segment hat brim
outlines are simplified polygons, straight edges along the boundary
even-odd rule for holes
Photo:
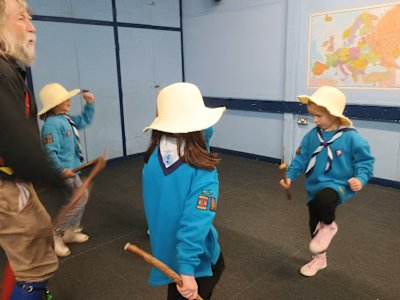
[[[352,125],[352,121],[348,118],[342,114],[336,113],[331,111],[325,106],[323,102],[314,97],[306,95],[299,95],[301,96],[297,96],[298,101],[304,104],[308,104],[310,101],[314,103],[319,106],[321,106],[327,109],[332,116],[338,117],[343,125]]]
[[[82,91],[80,90],[82,89],[75,89],[70,91],[65,95],[64,95],[58,99],[57,99],[52,103],[41,108],[37,115],[40,116],[44,114],[53,108],[67,100],[75,96]]]
[[[171,133],[186,133],[204,130],[212,126],[218,122],[222,115],[226,111],[226,107],[210,108],[204,107],[204,109],[198,112],[197,111],[195,116],[185,117],[177,119],[176,118],[169,121],[162,120],[157,117],[155,119],[149,126],[144,128],[143,131],[144,133],[150,129]]]

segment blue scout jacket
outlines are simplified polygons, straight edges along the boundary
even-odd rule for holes
[[[78,142],[71,125],[63,113],[62,115],[56,115],[47,117],[41,131],[42,143],[50,158],[55,168],[58,172],[62,172],[66,168],[73,169],[81,165],[79,154]],[[78,116],[69,116],[75,124],[78,130],[86,127],[91,123],[94,115],[94,104],[87,103],[84,107],[82,114]]]
[[[364,187],[373,174],[373,167],[374,159],[371,155],[369,146],[367,141],[356,132],[353,128],[344,132],[342,136],[329,145],[332,150],[333,158],[330,171],[325,171],[328,159],[327,150],[326,146],[322,150],[316,157],[315,168],[306,176],[306,187],[308,195],[308,201],[311,201],[320,190],[324,188],[331,188],[337,191],[342,203],[354,196],[355,192],[351,190],[347,182],[349,178],[355,177],[359,179]],[[318,138],[317,133],[317,126],[306,134],[301,143],[296,156],[290,165],[287,172],[287,177],[294,181],[300,174],[305,172],[313,153],[321,143]],[[337,131],[325,131],[321,130],[322,136],[324,141],[328,141],[334,136]]]
[[[158,147],[156,147],[142,171],[143,194],[145,211],[149,228],[153,256],[170,266],[176,273],[197,277],[212,276],[211,265],[216,263],[220,254],[220,247],[218,243],[218,234],[212,223],[217,209],[218,189],[219,184],[217,170],[210,171],[196,168],[184,163],[180,159],[167,169],[164,164]],[[162,285],[172,283],[170,279],[154,267],[151,272],[149,283],[153,285]]]

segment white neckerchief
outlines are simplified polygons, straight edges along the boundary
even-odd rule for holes
[[[163,136],[160,141],[159,143],[159,147],[163,162],[166,168],[168,168],[174,164],[174,163],[180,159],[180,158],[177,147],[177,142],[175,138],[170,138]],[[183,153],[184,147],[184,143],[182,143],[180,152]]]
[[[342,136],[344,132],[345,131],[355,129],[351,126],[343,126],[342,124],[333,136],[329,141],[324,141],[322,135],[322,131],[318,127],[317,132],[317,136],[321,144],[315,149],[308,165],[305,173],[306,175],[312,171],[315,165],[316,161],[316,157],[322,150],[325,146],[327,149],[327,154],[328,158],[327,163],[325,168],[325,172],[328,172],[331,168],[333,160],[333,155],[332,150],[330,146],[334,141]]]

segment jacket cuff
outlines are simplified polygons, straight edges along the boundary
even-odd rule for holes
[[[190,276],[194,276],[194,266],[189,264],[181,264],[179,268],[179,273],[182,275]]]
[[[359,179],[362,185],[362,187],[364,187],[368,181],[366,178],[358,176],[358,177],[355,178]]]

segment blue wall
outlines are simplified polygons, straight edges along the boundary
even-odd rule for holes
[[[95,7],[92,0],[29,0],[38,34],[38,59],[32,69],[33,83],[36,94],[45,83],[58,81],[70,89],[77,87],[90,88],[96,95],[97,110],[95,122],[83,135],[88,158],[92,159],[107,148],[112,158],[144,152],[149,137],[140,131],[154,118],[155,100],[159,87],[184,79],[199,85],[209,106],[226,105],[229,109],[218,125],[212,146],[239,154],[277,162],[283,159],[290,161],[303,135],[313,126],[310,118],[308,125],[297,125],[297,119],[307,117],[305,109],[296,102],[295,95],[314,92],[306,85],[308,45],[308,23],[310,14],[387,3],[391,1],[354,0],[350,1],[339,0],[334,2],[303,0],[231,0],[227,1],[169,0],[97,0]],[[400,159],[399,90],[346,90],[349,104],[347,114],[355,120],[355,125],[363,136],[367,138],[377,159],[375,176],[387,183],[400,183]],[[73,103],[72,113],[79,112],[83,103],[81,98]],[[183,38],[183,53],[181,53],[181,31]],[[183,16],[180,20],[180,8]]]
[[[307,116],[303,107],[296,103],[296,94],[311,94],[315,89],[307,88],[307,78],[309,19],[310,14],[388,3],[393,2],[362,0],[347,1],[277,0],[258,0],[204,1],[188,0],[183,2],[183,32],[186,80],[198,84],[210,105],[227,105],[228,110],[217,127],[214,143],[215,147],[236,151],[245,155],[257,155],[261,158],[290,161],[302,137],[313,126],[311,118],[307,125],[297,125],[298,118]],[[352,118],[357,129],[369,142],[376,160],[375,176],[385,180],[390,185],[397,185],[400,180],[400,90],[377,90],[345,89],[349,104],[347,114]]]

